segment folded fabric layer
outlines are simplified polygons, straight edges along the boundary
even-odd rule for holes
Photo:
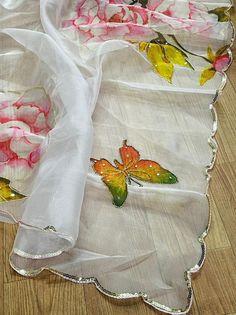
[[[76,283],[94,283],[103,293],[118,298],[143,297],[144,301],[158,309],[171,314],[180,314],[188,311],[192,303],[191,273],[198,271],[205,258],[204,238],[207,233],[209,217],[207,192],[209,177],[208,172],[213,166],[217,146],[213,138],[217,123],[213,105],[226,80],[225,72],[231,60],[230,47],[233,29],[227,13],[231,2],[224,0],[220,5],[212,1],[128,1],[71,1],[42,0],[39,7],[29,4],[36,17],[32,23],[25,17],[26,0],[14,4],[8,1],[0,2],[5,16],[0,22],[5,27],[9,25],[20,28],[4,28],[1,33],[2,43],[0,61],[3,70],[0,78],[2,86],[0,105],[0,162],[1,192],[0,217],[2,221],[20,223],[10,260],[12,267],[22,275],[36,275],[46,268]],[[21,18],[13,23],[15,15]]]
[[[82,102],[86,98],[88,104],[89,102],[88,88],[86,83],[75,66],[66,59],[63,54],[57,53],[57,47],[54,41],[44,34],[25,30],[8,29],[3,32],[12,36],[20,43],[25,45],[36,53],[32,58],[37,58],[39,65],[31,75],[33,84],[41,86],[50,98],[54,108],[59,113],[55,116],[56,122],[55,126],[43,140],[42,148],[44,152],[42,159],[41,167],[36,170],[36,180],[26,183],[29,189],[20,188],[18,184],[14,182],[15,176],[11,177],[6,172],[4,160],[2,167],[5,176],[11,180],[12,184],[25,194],[31,196],[22,202],[20,208],[24,209],[23,216],[19,217],[17,213],[18,203],[14,201],[16,209],[13,209],[10,204],[2,204],[5,211],[10,208],[10,214],[18,220],[23,221],[25,224],[43,229],[47,226],[49,217],[56,218],[60,221],[58,216],[61,207],[62,214],[67,206],[68,207],[67,214],[76,210],[76,213],[69,215],[67,222],[63,219],[63,227],[61,232],[70,243],[72,238],[77,239],[79,221],[75,224],[74,217],[78,216],[77,208],[83,197],[83,188],[87,173],[87,167],[90,154],[89,148],[91,147],[91,133],[92,127],[89,107],[78,106],[72,111],[67,109],[75,103]],[[51,198],[49,185],[53,185],[57,184],[58,197]],[[72,205],[70,208],[68,199],[62,198],[62,191],[66,192],[66,187],[68,187],[68,193],[74,197],[70,198]],[[18,58],[19,66],[15,69],[16,79],[24,77],[24,74],[20,76],[21,68],[21,63]],[[16,173],[18,172],[17,161],[15,161],[11,167]],[[22,84],[19,88],[28,90],[34,87]],[[12,57],[5,56],[5,62],[9,61],[11,66]],[[81,168],[73,167],[73,163],[78,163],[82,166]],[[78,193],[76,186],[80,182],[80,192]],[[34,90],[34,96],[31,96],[31,100],[35,100],[36,93]],[[55,207],[50,205],[55,202],[59,204]],[[81,78],[79,90],[77,80]],[[64,170],[70,165],[70,172]],[[15,85],[15,82],[10,81],[9,85]],[[27,59],[25,59],[25,66],[27,67]],[[63,158],[60,152],[64,150]],[[58,56],[54,59],[54,52]],[[50,50],[50,56],[46,53]],[[28,115],[33,119],[32,114]],[[23,106],[27,106],[24,101]],[[17,179],[23,181],[24,178]],[[26,81],[30,82],[29,77]],[[78,153],[81,149],[82,154]],[[73,180],[77,183],[75,186]],[[23,120],[27,117],[24,115]],[[35,209],[38,205],[39,209]]]

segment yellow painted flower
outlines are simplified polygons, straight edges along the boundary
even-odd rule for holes
[[[207,52],[207,58],[209,63],[211,63],[211,66],[203,70],[200,76],[200,86],[204,85],[207,81],[213,78],[216,72],[223,72],[226,68],[230,62],[230,58],[229,54],[224,52],[227,50],[228,46],[223,46],[225,47],[220,48],[215,54],[210,47],[208,47]]]
[[[148,59],[151,63],[157,73],[171,83],[174,71],[174,65],[178,65],[182,67],[192,68],[191,64],[187,61],[187,56],[184,52],[172,45],[167,43],[163,44],[148,42],[139,42],[139,50],[146,53]]]

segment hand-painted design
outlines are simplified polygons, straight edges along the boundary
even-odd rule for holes
[[[179,3],[175,0],[113,0],[108,0],[104,1],[100,0],[78,0],[75,12],[75,17],[64,21],[62,25],[64,28],[72,26],[76,28],[79,34],[80,42],[103,41],[111,39],[120,39],[132,41],[149,41],[155,37],[155,30],[160,27],[167,26],[171,29],[197,33],[205,33],[215,36],[215,32],[216,18],[215,14],[209,13],[206,5],[188,0],[185,1],[184,10],[179,10]]]
[[[157,9],[162,6],[163,6],[163,4],[164,0],[158,1],[138,0],[133,0],[128,4],[131,5],[135,5],[143,7],[141,8],[146,8],[151,9],[155,11],[157,10],[163,14],[164,14],[171,17],[176,17],[176,13],[175,6],[176,4],[173,0],[172,2],[168,1],[169,2],[166,7],[164,5],[164,8],[160,11]],[[207,11],[205,6],[202,5],[204,4],[192,4],[194,3],[189,1],[189,14],[188,18],[193,18],[193,14],[199,12],[204,13],[202,12],[207,12],[210,14],[214,14],[218,16],[218,22],[225,22],[229,21],[229,17],[227,13],[229,9],[229,7],[221,7],[217,8]]]
[[[127,5],[140,7],[146,9],[150,11],[151,21],[153,13],[155,23],[165,21],[159,18],[163,15],[169,17],[173,17],[178,23],[178,28],[181,24],[182,27],[187,26],[193,26],[190,21],[188,22],[187,20],[197,20],[201,19],[207,23],[207,18],[209,14],[207,6],[202,3],[197,3],[197,1],[186,0],[185,5],[183,10],[178,10],[180,5],[179,5],[178,1],[174,0],[116,0],[108,0],[109,4],[116,4],[116,5],[125,3]],[[175,25],[170,22],[171,21],[167,19],[164,20],[170,23],[170,25]]]
[[[192,52],[191,52],[182,46],[174,35],[169,35],[174,41],[182,51],[193,56],[201,58],[205,61],[211,64],[211,67],[209,67],[203,70],[200,76],[200,86],[204,85],[207,81],[213,78],[216,72],[224,72],[227,68],[227,67],[230,63],[230,57],[227,51],[229,47],[228,45],[224,46],[217,50],[217,51],[214,55],[214,53],[211,48],[212,47],[208,47],[207,52],[207,57],[196,54]]]
[[[211,66],[203,70],[200,76],[200,85],[204,85],[207,81],[213,78],[216,72],[222,72],[226,69],[230,62],[230,57],[228,53],[229,52],[226,52],[229,47],[227,46],[223,46],[225,47],[220,48],[215,54],[210,47],[208,47],[207,52],[207,57],[208,61],[211,65]]]
[[[6,167],[16,167],[21,166],[24,168],[32,168],[39,160],[41,152],[40,144],[41,144],[43,138],[52,128],[51,102],[44,92],[32,90],[30,90],[16,101],[2,101],[0,104],[0,172],[2,173]],[[36,97],[37,101],[31,101]]]
[[[229,21],[229,15],[227,13],[229,9],[228,7],[218,7],[220,8],[216,8],[207,12],[210,14],[214,14],[218,16],[218,22],[225,22]]]
[[[26,196],[21,194],[10,186],[10,182],[8,179],[1,177],[0,178],[0,203],[4,202],[8,202],[8,201],[21,199],[26,197]]]
[[[161,167],[157,162],[150,160],[140,160],[140,155],[138,151],[132,146],[127,145],[127,140],[123,140],[123,146],[119,150],[120,155],[122,162],[121,164],[118,160],[114,160],[115,167],[108,160],[104,159],[97,160],[92,158],[93,168],[96,173],[101,176],[104,183],[107,186],[113,197],[113,204],[118,207],[122,206],[126,199],[128,194],[127,184],[131,185],[132,182],[136,184],[141,187],[142,185],[137,181],[135,179],[142,181],[151,183],[168,184],[173,184],[178,181],[176,176],[168,170]]]
[[[186,49],[173,34],[161,34],[158,30],[159,27],[167,26],[171,29],[178,31],[182,30],[188,32],[196,34],[198,33],[215,36],[218,28],[216,26],[218,22],[225,22],[229,21],[228,14],[229,7],[219,7],[209,10],[205,4],[187,0],[184,5],[184,10],[179,10],[179,3],[175,0],[108,0],[104,1],[98,0],[79,0],[76,7],[76,12],[77,16],[74,19],[63,21],[63,27],[75,27],[79,34],[80,42],[105,41],[111,39],[119,39],[126,40],[135,45],[141,52],[145,53],[147,58],[154,68],[157,73],[171,84],[174,71],[174,65],[182,67],[194,69],[188,59],[190,55],[201,58],[211,64],[211,68],[203,70],[200,80],[200,85],[204,84],[213,77],[216,71],[224,71],[230,60],[228,54],[218,54],[213,61],[204,56],[198,55]]]
[[[193,68],[189,61],[187,60],[188,56],[181,50],[173,45],[167,42],[164,36],[160,33],[158,33],[158,37],[148,43],[146,42],[139,42],[139,50],[146,53],[148,59],[151,63],[158,74],[172,84],[172,79],[174,71],[174,65],[178,65],[182,67]]]

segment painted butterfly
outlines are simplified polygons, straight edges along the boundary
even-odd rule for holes
[[[138,151],[132,146],[127,145],[127,140],[123,140],[123,146],[119,150],[120,155],[122,162],[121,164],[118,160],[114,160],[115,167],[108,160],[104,159],[97,160],[92,158],[93,168],[96,173],[101,176],[101,178],[105,185],[107,186],[113,197],[113,204],[118,207],[121,207],[124,203],[128,195],[127,182],[129,185],[133,182],[137,184],[141,187],[142,185],[138,182],[135,179],[150,183],[169,184],[173,184],[178,181],[176,176],[168,170],[161,167],[157,162],[150,160],[140,160],[140,155]]]

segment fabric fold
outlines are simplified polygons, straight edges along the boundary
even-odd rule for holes
[[[35,276],[46,269],[76,283],[94,283],[102,293],[118,299],[139,297],[155,308],[170,314],[184,314],[190,310],[192,299],[191,274],[200,270],[205,258],[206,247],[204,240],[209,228],[209,208],[207,191],[210,177],[208,173],[214,164],[217,147],[214,137],[217,127],[217,119],[214,105],[226,82],[226,71],[232,60],[231,48],[234,31],[229,18],[230,1],[224,0],[219,4],[214,1],[170,0],[126,1],[116,0],[87,0],[83,1],[41,0],[38,6],[33,0],[27,10],[28,1],[0,1],[3,18],[0,18],[1,32],[0,62],[3,70],[0,79],[2,90],[0,96],[0,171],[1,180],[0,220],[20,224],[10,258],[10,265],[22,276]]]
[[[58,48],[55,42],[45,34],[27,30],[7,29],[2,31],[11,36],[21,44],[32,51],[42,61],[42,74],[45,70],[45,63],[47,67],[47,73],[46,80],[42,82],[45,93],[49,95],[53,106],[57,108],[58,113],[55,126],[48,134],[42,144],[44,151],[39,168],[38,168],[30,187],[30,196],[24,204],[24,211],[20,221],[28,226],[34,226],[42,230],[49,225],[53,226],[58,233],[59,237],[66,238],[62,243],[67,240],[69,243],[68,248],[72,246],[78,235],[79,215],[83,197],[83,188],[87,174],[87,170],[91,147],[92,128],[89,104],[88,88],[86,83],[76,68],[62,53],[58,52]],[[41,254],[34,248],[37,252],[35,255],[48,255],[54,246],[49,244],[50,250],[43,246]],[[62,223],[59,217],[59,212],[64,216],[65,209],[67,214]],[[45,60],[46,52],[51,51],[51,58]],[[36,243],[41,242],[41,232],[39,237],[34,240]],[[63,197],[65,193],[70,195],[69,199]],[[79,181],[80,190],[77,192],[77,185]],[[49,188],[50,186],[54,187],[53,193]],[[82,168],[77,168],[78,162]],[[82,104],[88,104],[87,108]],[[53,235],[52,241],[53,243],[55,238]],[[65,244],[61,247],[65,250]],[[72,106],[74,110],[70,110]],[[58,252],[59,248],[55,250]]]

